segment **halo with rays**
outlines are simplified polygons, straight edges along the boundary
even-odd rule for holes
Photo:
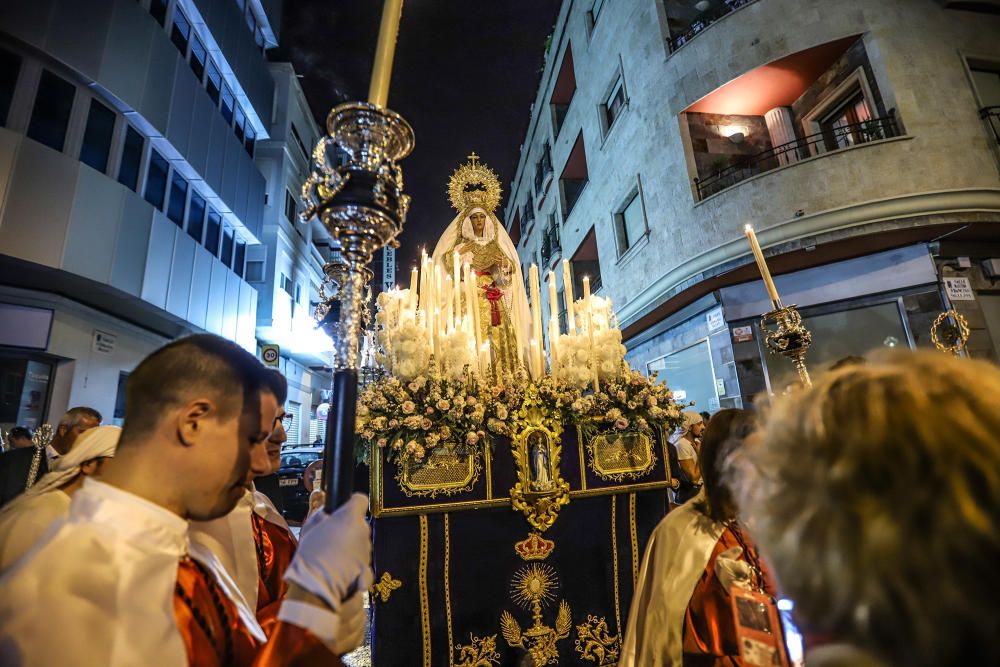
[[[549,565],[536,563],[521,568],[514,576],[511,583],[511,591],[512,599],[522,607],[527,608],[536,601],[545,606],[556,599],[556,592],[559,586],[559,580],[556,571]]]

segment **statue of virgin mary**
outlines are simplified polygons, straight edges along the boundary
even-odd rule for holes
[[[500,186],[496,173],[478,162],[478,157],[473,153],[466,164],[458,168],[449,180],[449,195],[453,206],[458,212],[437,243],[432,260],[440,265],[447,275],[451,275],[456,251],[461,265],[470,264],[477,302],[481,340],[489,341],[495,368],[512,371],[521,366],[528,340],[530,319],[522,272],[515,246],[494,212],[500,201]]]

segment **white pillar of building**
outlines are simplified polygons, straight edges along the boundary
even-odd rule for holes
[[[777,148],[796,139],[793,122],[792,112],[790,108],[782,106],[771,109],[765,113],[765,120],[773,147]],[[777,155],[780,166],[796,162],[799,158],[797,149],[791,148]]]

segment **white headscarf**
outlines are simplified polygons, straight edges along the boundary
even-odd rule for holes
[[[704,422],[704,418],[697,411],[691,410],[686,410],[682,412],[682,423],[678,425],[669,438],[670,444],[676,444],[676,442],[689,433],[694,426]]]
[[[86,431],[77,439],[69,453],[57,459],[54,467],[28,490],[23,495],[30,497],[55,490],[74,479],[79,473],[83,464],[94,459],[114,456],[121,432],[118,426],[100,426]]]
[[[435,263],[440,264],[443,270],[448,266],[443,259],[459,244],[459,235],[464,239],[480,245],[486,245],[495,239],[500,249],[513,265],[512,284],[501,286],[504,293],[503,302],[509,309],[520,355],[524,358],[530,339],[530,314],[519,257],[516,248],[505,229],[493,214],[480,207],[473,207],[458,214],[445,230],[435,247],[432,257]],[[471,220],[471,215],[478,211],[486,215],[482,236],[476,236]],[[540,341],[542,332],[538,332]]]

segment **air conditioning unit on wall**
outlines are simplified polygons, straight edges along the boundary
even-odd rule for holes
[[[991,279],[995,279],[1000,278],[1000,258],[991,258],[982,261],[982,268],[985,276]]]

